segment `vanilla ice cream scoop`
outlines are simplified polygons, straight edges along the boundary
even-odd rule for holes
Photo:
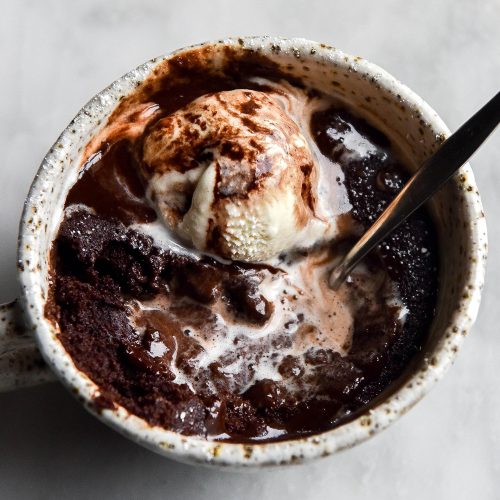
[[[330,230],[330,223],[318,213],[316,196],[317,170],[314,159],[306,141],[298,126],[285,110],[284,97],[277,94],[241,89],[204,95],[183,108],[159,120],[145,136],[143,146],[143,172],[148,184],[148,192],[168,227],[199,250],[210,252],[228,259],[253,262],[266,260],[289,248],[310,246]]]

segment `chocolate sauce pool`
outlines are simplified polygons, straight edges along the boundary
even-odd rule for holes
[[[92,149],[81,175],[67,196],[65,216],[52,249],[53,282],[47,316],[60,326],[59,338],[79,368],[99,386],[101,393],[95,405],[105,408],[119,404],[151,423],[177,432],[240,442],[281,439],[312,434],[340,425],[358,414],[400,376],[413,357],[420,351],[433,317],[437,287],[437,254],[435,230],[427,213],[421,209],[386,239],[364,264],[368,269],[388,277],[397,289],[400,305],[388,306],[382,299],[364,303],[355,315],[352,340],[344,355],[327,348],[305,349],[302,357],[287,355],[275,362],[282,381],[269,378],[254,380],[255,370],[251,362],[232,376],[244,390],[236,391],[225,369],[244,355],[257,362],[271,349],[288,349],[291,342],[288,323],[271,337],[245,347],[243,336],[234,338],[234,353],[201,368],[190,362],[204,350],[191,331],[182,326],[187,323],[209,334],[217,323],[216,307],[221,307],[234,324],[253,329],[264,328],[278,306],[261,294],[262,275],[273,276],[283,272],[280,266],[223,263],[207,256],[198,258],[161,247],[136,226],[156,221],[156,212],[146,198],[144,184],[138,172],[142,135],[132,138],[117,134]],[[334,104],[313,114],[308,127],[319,150],[333,165],[340,165],[345,179],[335,181],[345,186],[352,209],[341,217],[353,229],[325,250],[331,256],[346,249],[363,229],[370,225],[403,186],[408,176],[386,136],[343,106]],[[167,78],[157,73],[120,105],[119,110],[138,102],[155,102],[157,113],[146,126],[151,128],[157,120],[206,93],[241,88],[265,90],[266,85],[247,76],[264,77],[270,81],[286,80],[293,86],[304,89],[304,85],[269,60],[254,54],[226,51],[223,67],[207,77],[206,55],[194,50],[163,64]],[[353,134],[362,139],[364,150],[360,155],[347,144]],[[151,308],[137,313],[137,303],[166,303],[169,308]],[[280,256],[283,263],[308,258],[307,252]],[[191,382],[191,386],[172,369],[172,356]],[[299,314],[294,328],[306,328],[308,319]]]

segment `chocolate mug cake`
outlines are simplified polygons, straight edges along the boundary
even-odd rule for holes
[[[356,417],[399,377],[422,346],[434,314],[438,284],[437,238],[432,220],[423,208],[413,215],[355,270],[337,291],[328,286],[328,275],[345,251],[365,231],[400,190],[409,176],[404,157],[395,143],[338,95],[324,93],[264,56],[226,46],[214,56],[201,46],[162,62],[134,92],[122,100],[103,128],[87,145],[79,177],[66,198],[64,216],[52,247],[50,298],[45,315],[60,328],[59,338],[76,365],[101,389],[95,404],[103,408],[121,406],[153,425],[185,434],[236,442],[279,440],[319,433]]]

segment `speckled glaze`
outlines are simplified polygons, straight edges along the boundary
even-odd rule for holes
[[[26,202],[20,228],[18,262],[22,294],[20,300],[26,321],[45,360],[56,375],[93,414],[131,439],[161,454],[184,462],[233,467],[270,466],[299,463],[334,453],[362,442],[386,427],[405,413],[429,391],[451,365],[477,315],[483,282],[487,249],[486,225],[479,196],[471,169],[468,165],[433,199],[431,207],[439,233],[441,249],[441,288],[437,314],[422,356],[415,360],[401,379],[362,416],[342,426],[316,436],[280,442],[249,445],[212,442],[196,436],[188,437],[150,425],[118,406],[115,410],[99,410],[92,404],[100,389],[84,374],[79,372],[57,338],[57,329],[43,317],[48,285],[48,251],[62,217],[62,209],[68,188],[75,181],[84,146],[103,124],[120,99],[132,91],[154,68],[173,54],[154,59],[125,75],[91,100],[67,127],[45,158],[37,174]],[[268,56],[326,91],[342,97],[373,121],[378,123],[412,160],[415,167],[428,157],[449,134],[449,130],[434,111],[419,97],[379,67],[361,58],[348,55],[335,48],[301,39],[290,40],[267,37],[250,37],[209,43],[216,49],[229,44],[239,50],[252,50]],[[5,333],[0,333],[0,360],[2,355]],[[17,317],[10,308],[7,312],[11,319]]]
[[[22,309],[16,300],[12,303],[0,305],[0,392],[54,380],[54,376],[44,361],[33,340],[33,336],[25,324]]]

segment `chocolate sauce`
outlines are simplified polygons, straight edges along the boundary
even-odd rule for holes
[[[278,306],[265,298],[260,291],[263,276],[276,276],[285,271],[268,265],[233,262],[225,264],[208,257],[197,258],[162,248],[131,224],[153,222],[157,215],[146,195],[137,164],[142,146],[140,137],[134,141],[102,143],[86,163],[66,202],[67,211],[53,246],[53,283],[47,316],[60,325],[59,338],[77,366],[98,385],[107,408],[117,403],[150,423],[178,432],[240,442],[289,438],[321,432],[341,424],[359,414],[397,378],[422,347],[434,313],[437,285],[437,248],[433,224],[425,210],[420,210],[381,244],[365,262],[366,268],[390,277],[407,312],[403,323],[398,317],[401,308],[384,303],[388,279],[380,283],[380,293],[370,302],[364,302],[355,317],[352,341],[345,356],[328,348],[306,348],[301,356],[288,355],[278,363],[282,381],[265,378],[253,381],[254,370],[250,364],[232,376],[244,390],[234,391],[226,369],[243,356],[258,360],[266,356],[271,342],[274,349],[287,349],[292,342],[291,327],[306,337],[320,335],[301,313],[294,324],[285,323],[282,330],[247,347],[243,337],[234,338],[234,350],[221,359],[201,368],[191,362],[206,349],[185,324],[205,330],[208,343],[217,326],[217,313],[246,329],[264,328]],[[311,116],[311,134],[323,155],[341,166],[352,211],[342,216],[359,228],[367,228],[403,186],[408,176],[386,136],[346,109],[333,106]],[[146,127],[204,94],[237,88],[262,89],[248,76],[260,76],[276,82],[284,78],[302,89],[304,85],[267,59],[250,52],[238,52],[227,49],[222,67],[206,71],[210,55],[194,50],[169,61],[133,95],[122,102],[113,116],[134,102],[154,102],[160,110]],[[141,310],[137,305],[149,301],[166,304],[163,308]],[[282,256],[282,262],[307,258],[307,251]],[[173,357],[191,382],[191,386],[172,368]],[[363,294],[353,282],[351,292]],[[348,242],[334,242],[336,250]],[[254,112],[249,106],[243,113]]]
[[[86,205],[106,217],[116,218],[126,224],[137,222],[153,222],[156,218],[156,212],[144,199],[145,192],[133,152],[130,144],[126,141],[120,141],[110,146],[106,144],[89,158],[83,168],[78,181],[69,192],[66,201],[66,206],[78,204]]]

